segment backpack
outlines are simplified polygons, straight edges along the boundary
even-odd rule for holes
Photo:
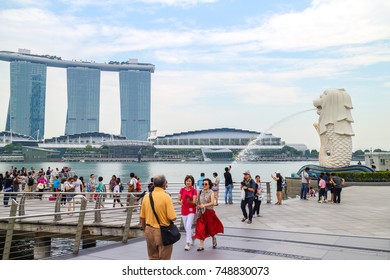
[[[119,188],[120,192],[123,192],[124,188],[123,184],[121,183],[120,182]]]
[[[281,185],[282,189],[283,188],[287,187],[287,185],[285,180],[283,177]]]
[[[33,177],[29,177],[28,180],[28,186],[33,186],[34,185],[34,181]]]

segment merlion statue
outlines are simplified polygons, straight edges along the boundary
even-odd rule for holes
[[[327,89],[319,98],[313,101],[314,106],[317,108],[317,113],[319,116],[318,123],[313,124],[320,137],[320,141],[321,145],[319,153],[319,165],[328,168],[339,168],[349,166],[352,156],[352,137],[354,134],[351,124],[353,120],[351,113],[352,105],[351,98],[345,89]]]

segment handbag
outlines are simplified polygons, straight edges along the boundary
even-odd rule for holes
[[[243,189],[241,189],[241,193],[240,194],[241,200],[245,200],[245,190]]]
[[[154,202],[152,197],[152,193],[149,193],[149,195],[151,207],[158,223],[160,225],[160,229],[162,238],[162,241],[164,246],[171,245],[177,242],[181,237],[181,235],[176,225],[171,221],[169,226],[163,226],[161,225],[155,210],[154,206]]]

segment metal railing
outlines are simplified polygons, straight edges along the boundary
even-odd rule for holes
[[[60,256],[66,254],[72,254],[77,255],[82,248],[93,247],[100,241],[102,246],[116,242],[126,243],[128,239],[141,235],[140,227],[139,210],[144,192],[129,193],[125,191],[119,194],[123,207],[113,207],[113,193],[109,192],[94,193],[58,192],[0,192],[0,197],[6,195],[12,197],[10,208],[0,207],[0,254],[3,250],[2,259],[45,259]],[[182,225],[180,207],[176,202],[179,189],[183,187],[183,183],[169,183],[169,191],[175,206],[177,217],[176,223]],[[66,250],[56,250],[52,248],[51,240],[64,239]],[[236,182],[233,191],[233,201],[240,202],[240,187]],[[271,203],[271,191],[270,182],[264,182],[267,203]],[[17,253],[25,252],[25,242],[34,248],[33,252],[22,256]],[[224,200],[224,186],[220,190],[219,201]],[[96,195],[92,202],[87,200],[90,195]],[[74,196],[65,203],[64,199],[69,195]]]

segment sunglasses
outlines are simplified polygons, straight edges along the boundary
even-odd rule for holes
[[[202,183],[203,186],[210,185],[207,183]]]

